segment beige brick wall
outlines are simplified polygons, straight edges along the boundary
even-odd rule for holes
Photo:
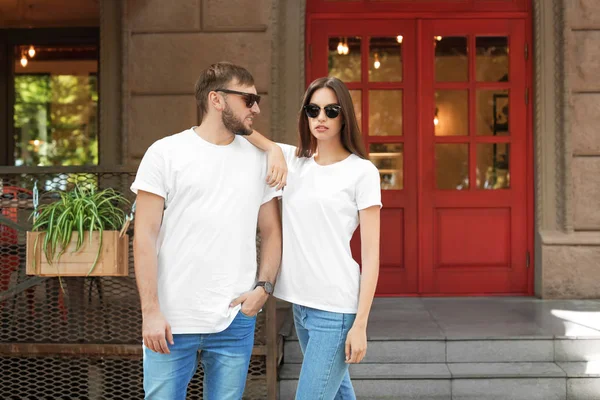
[[[600,298],[600,92],[600,0],[561,0],[565,6],[565,38],[564,49],[566,105],[566,121],[565,125],[568,177],[571,185],[563,189],[573,191],[567,196],[568,232],[541,232],[541,253],[542,267],[540,275],[535,278],[542,281],[541,290],[537,293],[545,298]]]
[[[55,27],[72,27],[95,26],[99,25],[99,0],[78,0],[75,8],[72,0],[0,0],[0,27],[4,28]]]
[[[572,154],[571,171],[573,198],[572,206],[573,226],[575,230],[589,230],[600,231],[600,149],[600,0],[566,0],[565,21],[567,27],[566,36],[566,51],[565,66],[567,74],[567,98],[569,110],[566,128],[566,132],[570,141]]]
[[[220,61],[230,61],[244,66],[254,75],[257,90],[263,97],[261,104],[261,116],[255,121],[255,129],[270,135],[270,110],[272,34],[270,23],[273,0],[179,0],[175,2],[166,2],[162,0],[128,0],[124,9],[124,51],[125,55],[124,88],[124,161],[129,164],[138,163],[148,146],[156,140],[199,123],[194,96],[194,84],[200,72],[211,64]]]

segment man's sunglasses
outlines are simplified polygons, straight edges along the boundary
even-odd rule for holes
[[[342,108],[339,104],[330,104],[323,107],[326,116],[332,119],[337,118],[341,112]],[[317,118],[321,111],[321,107],[315,104],[311,104],[305,105],[304,108],[306,115],[310,118]]]
[[[233,94],[242,96],[243,100],[245,101],[246,105],[248,108],[252,108],[255,103],[258,105],[260,103],[261,97],[261,96],[256,94],[250,93],[241,92],[232,90],[224,89],[216,89],[215,91],[229,94]]]

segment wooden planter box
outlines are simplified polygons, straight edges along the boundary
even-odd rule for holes
[[[45,232],[27,232],[27,245],[26,274],[40,276],[86,277],[97,255],[99,243],[99,232],[93,232],[91,244],[89,240],[89,232],[85,232],[83,245],[77,252],[73,253],[77,240],[78,234],[74,232],[69,247],[56,263],[49,264],[42,250]],[[129,243],[128,234],[119,239],[119,231],[104,231],[102,249],[96,265],[89,276],[128,276],[128,263]],[[35,258],[35,266],[33,261]]]

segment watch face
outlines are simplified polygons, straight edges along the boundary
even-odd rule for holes
[[[269,294],[272,294],[273,292],[273,285],[269,282],[265,282],[264,289],[265,287],[265,291]]]

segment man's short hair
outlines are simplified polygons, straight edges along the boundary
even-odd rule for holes
[[[210,92],[220,88],[227,88],[227,85],[235,81],[236,84],[247,86],[254,86],[254,79],[250,72],[244,68],[228,62],[219,62],[213,64],[202,72],[195,85],[195,96],[199,111],[199,119],[201,123],[208,111],[208,95]]]

